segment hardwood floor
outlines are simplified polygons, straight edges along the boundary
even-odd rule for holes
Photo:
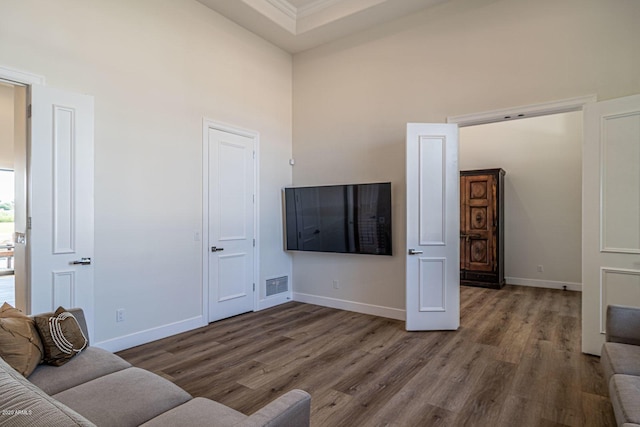
[[[320,426],[614,426],[615,422],[597,357],[580,353],[581,293],[545,289],[507,286],[501,290],[461,287],[461,328],[455,332],[405,332],[404,322],[294,302],[256,313],[250,313],[214,323],[206,327],[123,351],[118,354],[135,365],[155,372],[179,385],[193,395],[211,398],[248,415],[290,389],[301,388],[312,394],[311,425]]]

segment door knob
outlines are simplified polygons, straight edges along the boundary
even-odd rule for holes
[[[84,257],[79,260],[72,261],[71,264],[74,265],[90,265],[92,261],[91,258],[85,257]]]
[[[211,248],[211,252],[217,252],[222,251],[225,249],[223,248],[219,248],[214,246],[212,247]]]
[[[408,254],[409,252],[409,256],[410,255],[422,254],[424,252],[422,251],[417,251],[414,249],[409,249]]]

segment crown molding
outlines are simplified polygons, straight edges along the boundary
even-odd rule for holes
[[[297,53],[389,21],[450,0],[312,0],[298,7],[292,4],[292,0],[196,0],[200,3],[290,53]]]
[[[298,19],[310,16],[321,11],[329,8],[341,2],[343,0],[318,0],[297,9],[297,13],[296,15]]]
[[[307,17],[322,11],[343,2],[345,0],[317,0],[304,6],[298,8],[286,0],[262,0],[267,3],[268,3],[289,17],[295,20]]]
[[[273,6],[286,15],[295,20],[298,18],[298,12],[297,8],[287,1],[285,0],[264,0]]]

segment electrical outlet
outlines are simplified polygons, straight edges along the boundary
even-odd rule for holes
[[[542,272],[544,271],[543,266],[544,265],[538,265],[537,268],[537,272],[543,273]]]
[[[340,289],[340,286],[339,281],[334,279],[333,282],[333,288],[336,289]]]
[[[116,312],[116,322],[124,322],[125,318],[125,309],[117,309]]]

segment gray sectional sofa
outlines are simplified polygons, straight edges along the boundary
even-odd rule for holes
[[[612,305],[607,307],[606,322],[606,341],[602,348],[601,363],[609,389],[610,397],[618,425],[626,427],[640,426],[640,308]]]
[[[119,427],[143,425],[148,426],[286,426],[293,427],[309,425],[310,409],[310,397],[306,392],[299,390],[290,391],[253,414],[248,416],[209,399],[193,397],[170,381],[148,371],[134,367],[120,357],[102,349],[89,346],[62,366],[39,365],[27,379],[0,358],[0,425],[15,426],[115,426]],[[82,309],[68,310],[76,317],[87,338],[86,325]]]

